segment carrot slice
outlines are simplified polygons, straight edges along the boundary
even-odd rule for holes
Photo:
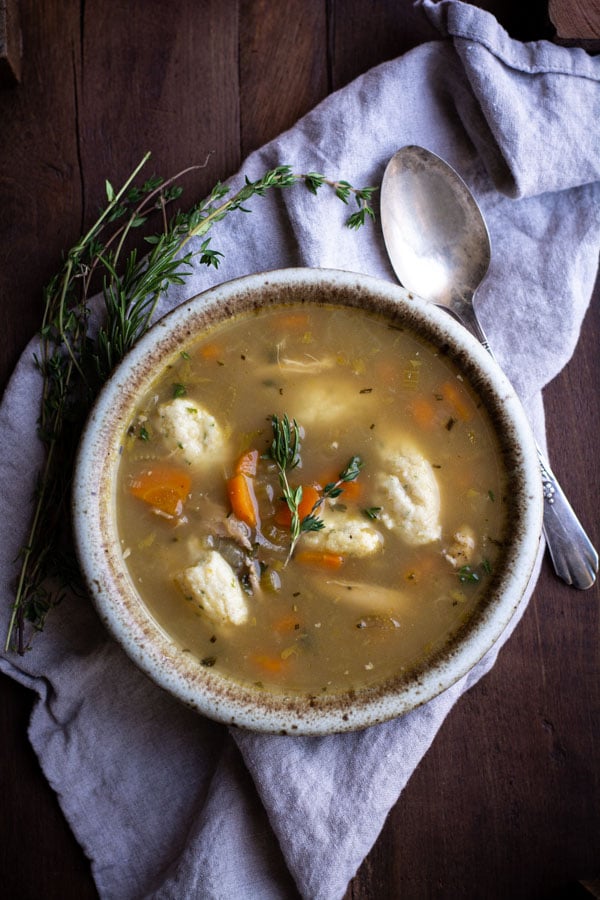
[[[256,477],[259,457],[259,451],[255,449],[251,449],[242,454],[237,461],[234,467],[235,474],[243,474],[252,477]]]
[[[300,626],[300,619],[298,615],[293,613],[289,613],[274,623],[272,627],[276,633],[285,633],[299,630]]]
[[[307,485],[303,487],[302,498],[298,508],[298,512],[300,520],[301,521],[309,515],[311,514],[315,505],[320,500],[320,492],[315,486]]]
[[[435,422],[436,414],[436,409],[433,403],[425,397],[417,397],[411,404],[410,408],[416,424],[423,430],[428,430],[432,428]]]
[[[275,514],[275,523],[281,527],[288,528],[291,526],[291,512],[286,502],[282,500]]]
[[[285,666],[285,661],[280,657],[263,654],[254,654],[251,658],[254,664],[271,674],[276,674],[281,673]]]
[[[443,397],[446,402],[453,407],[453,409],[461,420],[466,421],[472,418],[472,410],[467,393],[462,391],[453,382],[446,382],[442,385],[441,392]]]
[[[439,567],[441,556],[429,556],[420,558],[418,563],[415,567],[411,567],[405,570],[403,574],[404,579],[408,582],[416,585],[422,582],[434,572]]]
[[[219,344],[210,343],[203,345],[200,349],[200,353],[203,358],[207,360],[213,360],[218,358],[223,355],[223,348]]]
[[[239,519],[247,524],[251,527],[256,527],[258,520],[258,506],[254,489],[253,479],[241,472],[227,480],[227,490],[233,513]]]
[[[310,317],[308,313],[289,313],[276,318],[274,323],[277,328],[284,330],[287,332],[297,332],[308,329],[310,325]]]
[[[339,502],[342,503],[346,500],[355,500],[359,499],[362,493],[363,485],[356,479],[352,481],[342,483],[340,486],[342,493],[339,498]],[[339,479],[339,473],[332,473],[330,477],[325,477],[319,481],[319,486],[322,490],[328,484],[335,484]]]
[[[344,559],[342,555],[319,551],[310,551],[304,550],[296,553],[294,559],[302,563],[318,566],[329,569],[338,569],[344,564]]]
[[[301,521],[309,515],[310,515],[321,494],[317,488],[311,485],[302,486],[302,498],[298,507],[298,514]],[[290,527],[292,518],[291,511],[286,503],[282,502],[275,515],[275,520],[277,524],[283,527]]]
[[[155,509],[167,515],[174,517],[181,516],[184,503],[191,490],[191,479],[187,472],[166,465],[158,465],[145,468],[130,478],[129,487],[131,494]]]

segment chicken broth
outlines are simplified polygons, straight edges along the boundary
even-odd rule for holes
[[[468,620],[493,576],[501,548],[506,516],[506,478],[489,418],[480,400],[448,358],[410,332],[358,309],[309,305],[260,309],[214,327],[171,360],[139,405],[124,440],[117,494],[119,536],[131,579],[155,622],[186,652],[237,681],[280,692],[308,694],[348,691],[410,673],[443,648]]]

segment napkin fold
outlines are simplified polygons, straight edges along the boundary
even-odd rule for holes
[[[497,646],[466,677],[427,705],[399,719],[355,733],[317,738],[267,736],[227,729],[184,708],[141,674],[104,630],[90,603],[68,596],[49,618],[45,631],[24,658],[2,654],[0,669],[37,693],[28,735],[77,839],[89,857],[100,896],[112,900],[140,898],[301,898],[338,899],[377,837],[387,815],[458,697],[491,668],[501,647],[519,621],[535,582]],[[330,97],[288,131],[248,158],[233,184],[280,164],[291,164],[295,171],[317,170],[360,186],[380,183],[387,160],[402,144],[423,144],[449,161],[469,184],[483,208],[494,251],[488,277],[478,294],[479,313],[494,350],[525,404],[540,442],[545,442],[541,389],[565,364],[573,352],[594,282],[600,243],[600,59],[544,42],[524,44],[512,40],[490,14],[455,0],[421,0],[420,7],[440,31],[441,38],[375,68]],[[162,299],[158,315],[217,282],[251,272],[296,265],[342,268],[394,280],[377,224],[355,232],[343,228],[347,211],[335,198],[295,189],[255,201],[252,216],[230,216],[214,230],[213,245],[225,254],[218,273],[199,266],[183,288],[173,289]],[[29,347],[17,367],[0,406],[0,623],[6,629],[18,550],[23,543],[40,451],[34,435],[40,384]]]

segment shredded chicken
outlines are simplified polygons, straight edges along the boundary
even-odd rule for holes
[[[385,613],[390,614],[397,613],[405,606],[405,598],[403,594],[394,588],[390,588],[375,584],[362,582],[327,579],[323,579],[319,587],[321,592],[335,601],[353,605],[362,613]]]
[[[249,526],[231,514],[225,518],[225,530],[227,534],[237,542],[240,546],[249,551],[253,550],[250,540],[251,530]]]
[[[442,551],[444,557],[453,567],[458,568],[471,562],[476,545],[475,536],[473,529],[466,525],[464,525],[453,534],[453,543],[446,549]]]

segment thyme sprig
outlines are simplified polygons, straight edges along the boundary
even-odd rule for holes
[[[276,414],[272,414],[271,419],[273,439],[266,456],[276,463],[279,482],[283,493],[283,497],[291,513],[291,521],[290,525],[291,541],[289,550],[285,565],[289,562],[301,533],[302,529],[302,522],[300,518],[299,509],[302,498],[302,486],[293,488],[288,481],[287,473],[300,465],[300,446],[301,435],[299,426],[295,419],[290,420],[286,413],[281,419]],[[318,530],[319,526],[315,524],[312,530]]]
[[[375,215],[371,203],[372,196],[376,189],[375,187],[369,187],[357,189],[346,181],[332,181],[317,173],[311,172],[302,176],[306,185],[312,193],[316,194],[319,188],[326,184],[333,188],[337,197],[346,204],[353,194],[359,210],[350,215],[346,222],[347,227],[356,229],[364,225],[367,216],[374,221]]]
[[[271,417],[273,437],[267,456],[277,464],[278,476],[284,499],[291,513],[290,533],[291,539],[285,565],[289,562],[302,534],[322,530],[326,525],[317,513],[327,499],[334,499],[341,495],[344,484],[355,480],[360,473],[363,463],[359,456],[352,456],[345,468],[340,472],[337,480],[326,485],[308,513],[301,517],[300,510],[303,494],[302,486],[292,487],[286,474],[300,465],[301,430],[295,419],[290,420],[286,413],[281,419],[275,413]]]
[[[80,574],[72,551],[69,510],[74,457],[81,430],[97,392],[115,366],[150,326],[159,298],[171,284],[183,284],[193,270],[194,262],[218,268],[222,254],[211,246],[207,232],[233,210],[248,212],[247,202],[272,190],[304,183],[313,194],[327,184],[344,203],[354,196],[359,209],[348,218],[347,225],[355,229],[374,216],[370,203],[374,188],[355,189],[348,182],[332,180],[316,173],[295,174],[288,165],[276,167],[254,181],[246,179],[244,185],[232,194],[229,186],[217,182],[209,196],[186,211],[178,210],[169,220],[166,209],[181,196],[180,178],[199,166],[193,166],[168,179],[153,176],[138,184],[138,177],[151,155],[147,153],[118,190],[105,181],[106,205],[92,226],[67,253],[63,264],[44,289],[44,311],[39,337],[39,349],[34,360],[43,382],[37,432],[45,455],[38,475],[27,539],[20,552],[20,565],[5,645],[23,655],[34,633],[43,629],[48,612],[62,599],[68,589],[77,589]],[[147,253],[124,249],[135,231],[148,228],[152,216],[159,216],[161,228],[144,235]],[[90,298],[99,282],[103,301],[102,322],[94,329],[91,319]],[[200,244],[190,245],[193,238],[200,238]]]

